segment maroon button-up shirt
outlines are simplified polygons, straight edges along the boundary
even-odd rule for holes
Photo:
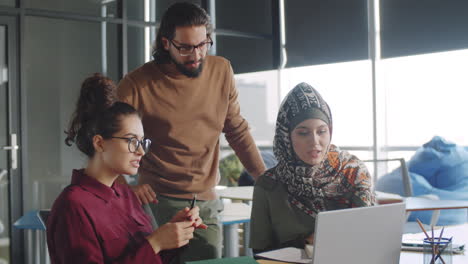
[[[145,237],[152,232],[151,224],[149,218],[144,212],[135,195],[129,187],[115,183],[109,187],[84,174],[84,170],[74,170],[71,185],[66,188],[55,201],[47,222],[47,241],[52,264],[95,263],[151,263],[159,264],[163,263],[161,257],[155,253]]]

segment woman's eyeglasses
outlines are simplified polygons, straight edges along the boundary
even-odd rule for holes
[[[139,140],[135,137],[110,137],[112,138],[123,139],[128,141],[128,148],[131,153],[134,153],[138,151],[138,149],[140,146],[141,145],[145,154],[148,152],[151,144],[151,140],[146,138],[141,140]]]

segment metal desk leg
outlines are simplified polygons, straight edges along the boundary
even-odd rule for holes
[[[45,232],[41,231],[40,234],[40,247],[41,253],[40,251],[41,259],[41,263],[46,263],[46,253],[45,236]]]
[[[223,225],[224,243],[224,257],[228,258],[229,257],[238,257],[239,255],[239,249],[238,228],[238,224],[232,224],[230,225]]]
[[[40,264],[41,262],[41,257],[40,236],[40,230],[37,230],[33,231],[35,235],[34,240],[34,257],[35,261],[34,263]]]
[[[41,263],[50,264],[50,260],[48,252],[47,241],[47,236],[45,231],[40,231],[40,241],[41,241],[40,245],[41,253],[40,252],[41,258]]]
[[[50,259],[47,245],[46,238],[45,239],[44,243],[45,245],[45,254],[46,254],[45,258],[45,262],[46,264],[50,264]]]
[[[244,251],[246,256],[253,256],[253,254],[252,250],[249,245],[250,237],[250,222],[246,222],[245,224],[244,222],[243,242]]]
[[[32,230],[28,230],[25,232],[26,234],[27,247],[26,262],[28,264],[32,264],[34,263],[33,252],[33,232]]]

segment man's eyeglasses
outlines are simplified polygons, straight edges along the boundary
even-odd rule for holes
[[[139,140],[135,137],[112,137],[110,138],[123,139],[128,141],[128,150],[132,153],[138,152],[137,151],[141,144],[142,147],[144,152],[147,153],[151,144],[151,140],[146,138],[141,140]]]
[[[189,55],[193,54],[194,50],[198,48],[200,51],[200,52],[204,53],[208,50],[210,49],[213,44],[213,42],[209,37],[208,40],[201,43],[197,45],[189,45],[185,44],[179,45],[175,44],[173,40],[170,40],[171,44],[178,50],[180,55],[183,56],[191,56]]]

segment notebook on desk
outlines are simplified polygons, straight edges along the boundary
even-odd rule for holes
[[[326,264],[346,263],[349,264],[368,264],[383,263],[388,264],[399,263],[400,252],[403,227],[406,220],[404,203],[396,203],[394,204],[382,205],[322,212],[318,214],[315,226],[314,248],[311,257],[308,257],[304,250],[300,249],[288,248],[258,254],[259,257],[269,258],[288,262],[303,263]]]

